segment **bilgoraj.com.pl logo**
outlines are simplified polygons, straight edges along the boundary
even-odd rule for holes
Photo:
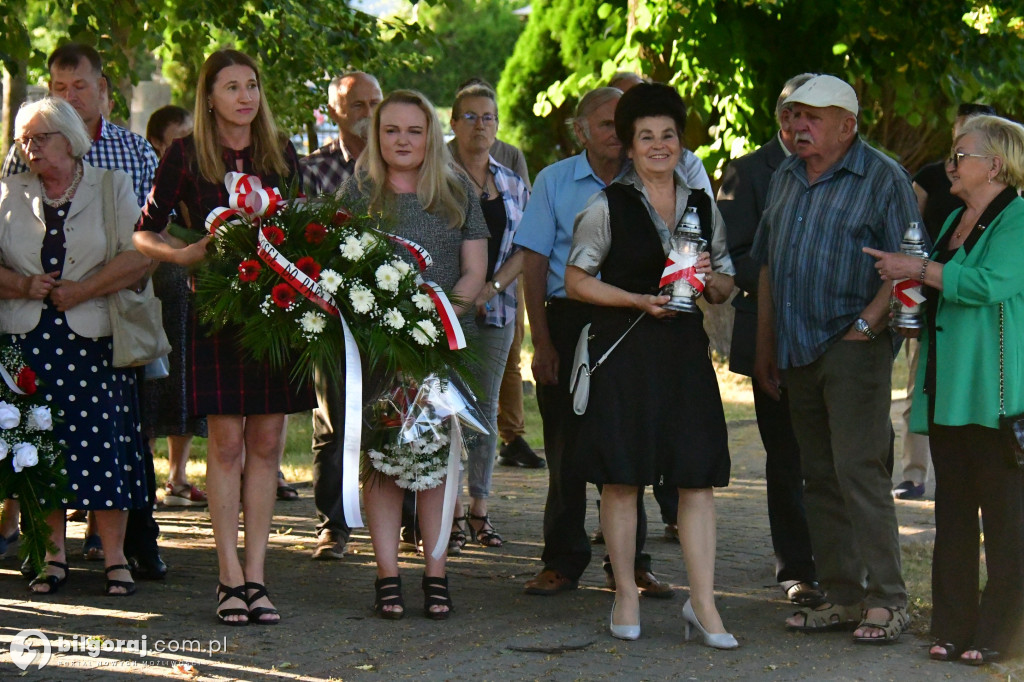
[[[37,629],[21,630],[13,639],[10,646],[10,653],[12,661],[20,670],[25,670],[34,663],[40,669],[46,666],[51,658],[51,645],[47,636]]]

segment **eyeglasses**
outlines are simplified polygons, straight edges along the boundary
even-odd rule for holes
[[[58,132],[52,131],[50,132],[45,132],[30,136],[19,138],[15,138],[14,142],[20,145],[22,148],[27,150],[33,142],[40,147],[46,144],[50,136],[61,134]]]
[[[474,125],[476,124],[478,120],[482,121],[485,125],[489,125],[498,121],[498,116],[495,114],[486,113],[481,115],[473,112],[467,112],[460,115],[460,118]]]
[[[966,157],[979,158],[993,158],[989,155],[977,154],[958,152],[952,152],[950,156],[947,160],[947,163],[952,165],[953,169],[957,170],[962,159]]]

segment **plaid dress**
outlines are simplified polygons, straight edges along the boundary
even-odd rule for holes
[[[187,358],[191,380],[188,390],[189,407],[193,415],[294,413],[308,410],[315,406],[315,397],[311,385],[296,385],[289,381],[288,367],[275,371],[267,363],[250,360],[237,341],[238,329],[229,325],[216,333],[196,319],[193,312]],[[173,143],[162,159],[137,229],[160,232],[167,226],[171,212],[177,208],[188,215],[187,223],[194,229],[204,224],[206,216],[213,208],[228,205],[228,192],[223,183],[212,184],[200,176],[196,160],[194,140],[191,135]],[[278,187],[285,193],[299,167],[296,152],[289,141],[285,149],[285,157],[290,169],[289,177],[283,178],[276,174],[260,174],[255,171],[250,149],[223,151],[226,168],[236,169],[240,160],[243,172],[259,176],[266,187]]]

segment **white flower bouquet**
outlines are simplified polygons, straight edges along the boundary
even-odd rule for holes
[[[39,390],[35,373],[24,361],[21,353],[7,334],[0,337],[0,500],[11,498],[20,501],[22,536],[19,555],[28,559],[36,570],[42,570],[46,549],[52,545],[46,519],[49,512],[60,507],[71,497],[61,446],[53,432],[54,417],[43,395]]]

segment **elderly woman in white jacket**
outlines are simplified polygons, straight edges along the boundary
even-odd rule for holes
[[[94,168],[82,160],[91,143],[81,118],[68,102],[48,97],[20,108],[15,121],[15,141],[30,171],[7,178],[0,185],[0,332],[8,333],[39,377],[42,389],[57,418],[54,431],[63,444],[70,489],[65,492],[66,507],[93,510],[106,554],[107,596],[128,596],[136,590],[122,549],[128,510],[152,503],[145,482],[134,373],[113,367],[111,332],[106,296],[140,280],[150,261],[133,249],[131,234],[140,212],[127,174]],[[56,510],[47,517],[54,549],[47,553],[45,570],[29,583],[32,593],[52,595],[68,580],[64,511]],[[112,172],[112,206],[117,218],[117,255],[108,262],[105,224],[115,218],[104,214],[104,175]]]

